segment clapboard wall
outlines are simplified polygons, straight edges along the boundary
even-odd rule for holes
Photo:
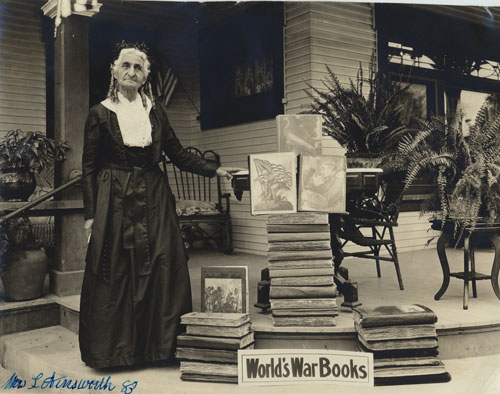
[[[45,45],[42,39],[41,8],[43,1],[33,0],[4,0],[0,5],[0,25],[1,29],[0,42],[0,139],[8,130],[19,129],[26,131],[39,131],[46,132],[46,90]]]

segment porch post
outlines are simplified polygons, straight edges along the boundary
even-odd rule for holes
[[[89,80],[88,35],[89,17],[98,12],[99,6],[95,0],[71,0],[63,1],[66,6],[64,13],[57,9],[57,0],[50,0],[42,8],[45,14],[53,18],[62,15],[62,23],[57,27],[54,48],[54,135],[57,140],[66,140],[70,147],[66,159],[56,170],[56,187],[68,182],[71,171],[81,169],[81,159],[83,148],[83,131],[89,108]],[[78,294],[81,290],[87,242],[83,226],[83,212],[67,213],[56,216],[55,229],[55,268],[50,273],[50,291],[60,296]],[[62,200],[81,200],[82,196],[79,188],[71,188],[57,196]]]

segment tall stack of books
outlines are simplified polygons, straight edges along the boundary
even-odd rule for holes
[[[181,324],[186,325],[186,332],[177,337],[176,357],[181,360],[180,365],[181,379],[187,381],[200,381],[238,383],[237,354],[238,349],[253,349],[254,343],[254,334],[251,329],[250,315],[237,313],[192,312],[181,316]]]
[[[354,308],[354,323],[358,336],[360,350],[374,353],[374,374],[375,384],[379,385],[424,383],[449,381],[451,377],[438,357],[438,345],[435,324],[438,318],[433,311],[424,306],[415,304],[402,306],[382,306],[370,309],[361,307]]]
[[[328,219],[328,214],[318,213],[297,213],[293,214],[269,215],[267,225],[269,251],[268,255],[269,275],[271,280],[270,291],[270,301],[274,326],[334,326],[338,310],[336,301],[337,291],[333,278],[333,266]]]

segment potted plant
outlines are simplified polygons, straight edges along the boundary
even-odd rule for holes
[[[467,138],[463,135],[460,109],[450,120],[434,117],[429,121],[419,121],[420,129],[414,136],[405,136],[400,143],[398,150],[399,165],[406,168],[405,189],[409,187],[417,176],[424,173],[433,178],[437,185],[437,194],[424,205],[424,210],[441,211],[437,218],[442,229],[446,226],[453,226],[459,241],[466,227],[474,227],[478,221],[495,222],[500,208],[500,145],[500,114],[490,113],[488,101],[481,108]]]
[[[376,70],[375,58],[373,55],[369,67],[368,79],[364,77],[361,63],[355,83],[352,79],[347,87],[342,85],[335,73],[327,66],[328,75],[327,80],[323,82],[325,90],[309,86],[313,92],[306,91],[312,100],[312,108],[309,113],[323,115],[323,130],[347,150],[348,167],[380,167],[397,149],[399,140],[408,130],[408,118],[404,113],[409,84],[393,80],[383,72]],[[354,158],[376,158],[367,164],[362,164],[364,160],[351,160]]]
[[[29,219],[26,215],[22,214],[6,221],[0,225],[0,274],[4,287],[6,299],[10,301],[20,301],[38,298],[42,296],[45,277],[48,269],[48,260],[44,250],[36,241],[33,232],[32,225]]]
[[[59,142],[47,137],[40,132],[24,132],[18,129],[9,131],[6,135],[0,142],[0,198],[3,200],[9,200],[26,201],[33,192],[36,186],[36,181],[33,173],[42,171],[45,167],[52,164],[54,160],[59,161],[64,159],[66,150],[69,148],[64,142]]]

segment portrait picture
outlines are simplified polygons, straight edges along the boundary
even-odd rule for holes
[[[276,117],[277,121],[278,139],[278,152],[295,152],[296,154],[313,155],[321,155],[322,151],[322,145],[321,141],[322,135],[322,115],[280,115]]]
[[[248,288],[248,266],[207,266],[202,267],[201,278],[201,312],[248,313],[249,309]]]
[[[298,206],[298,211],[313,211],[335,213],[345,212],[346,196],[346,160],[344,156],[311,156],[301,155],[299,159],[300,163],[299,189]]]
[[[294,213],[297,209],[296,163],[297,159],[295,153],[291,152],[285,153],[269,153],[249,156],[250,183],[251,211],[252,215],[275,213]]]

